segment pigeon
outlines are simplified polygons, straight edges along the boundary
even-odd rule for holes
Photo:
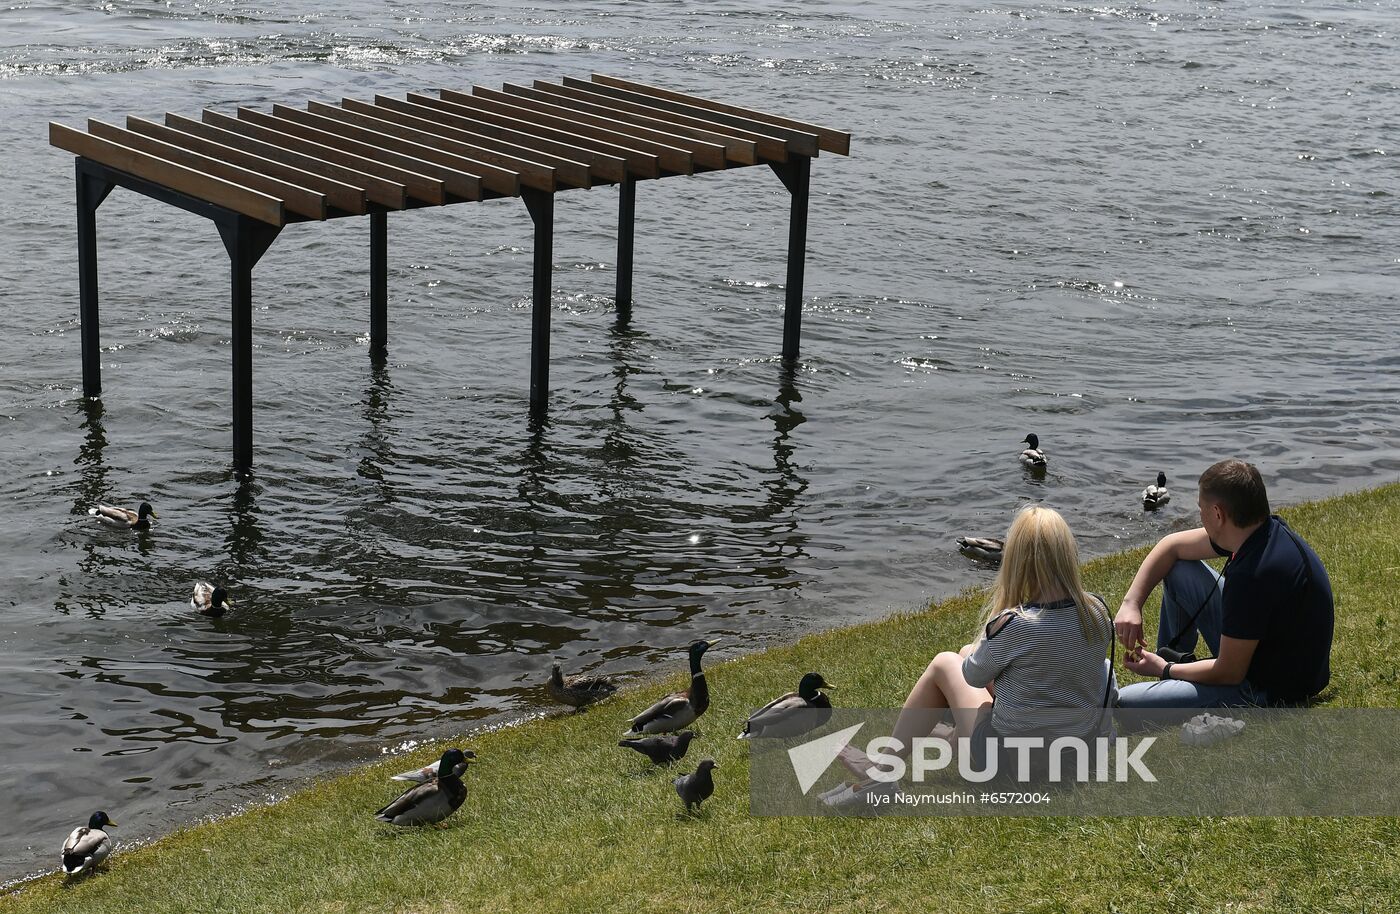
[[[714,784],[711,772],[718,766],[712,758],[706,758],[701,760],[694,773],[677,777],[673,782],[677,794],[685,804],[687,812],[697,810],[702,802],[714,793]]]
[[[672,736],[655,736],[637,739],[625,739],[618,742],[619,747],[629,748],[647,756],[652,762],[659,765],[672,763],[678,761],[684,757],[695,734],[693,730],[686,730]]]

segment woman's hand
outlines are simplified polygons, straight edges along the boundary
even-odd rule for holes
[[[1136,674],[1149,677],[1160,678],[1166,666],[1166,661],[1156,653],[1144,649],[1125,656],[1124,663],[1127,669]]]

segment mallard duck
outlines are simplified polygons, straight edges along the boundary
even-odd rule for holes
[[[1023,442],[1028,445],[1019,455],[1020,462],[1027,467],[1034,469],[1045,469],[1048,462],[1047,455],[1040,449],[1038,436],[1032,433],[1027,435]]]
[[[619,747],[629,748],[647,756],[655,764],[669,764],[684,758],[689,746],[695,735],[694,731],[684,730],[677,734],[668,736],[654,736],[637,739],[623,739],[618,743]]]
[[[712,758],[706,758],[701,760],[695,772],[675,778],[673,784],[678,795],[683,801],[688,813],[698,808],[702,802],[714,793],[714,785],[712,772],[718,766]]]
[[[1159,472],[1155,484],[1144,489],[1142,495],[1143,506],[1145,510],[1154,510],[1168,503],[1171,497],[1167,487],[1165,472]]]
[[[821,689],[835,689],[819,673],[809,672],[801,678],[797,691],[784,694],[751,714],[738,738],[786,737],[802,734],[823,724],[829,719],[832,706],[829,698]]]
[[[582,675],[565,678],[562,674],[560,664],[556,662],[552,666],[551,675],[547,683],[549,694],[558,702],[580,709],[587,705],[612,695],[618,689],[612,678],[602,675]]]
[[[700,664],[702,655],[717,643],[719,639],[709,641],[697,640],[688,647],[692,682],[689,688],[666,696],[629,721],[630,728],[626,736],[674,732],[689,726],[708,709],[710,701],[708,686]]]
[[[150,528],[150,519],[158,516],[149,502],[142,502],[137,511],[100,504],[88,509],[88,514],[109,527],[126,530],[146,530]]]
[[[97,811],[90,818],[87,825],[76,827],[68,836],[63,846],[61,861],[62,871],[70,878],[91,872],[107,858],[111,852],[113,844],[105,829],[117,825],[104,811]]]
[[[195,584],[190,603],[191,607],[203,615],[214,617],[220,617],[233,606],[224,587],[217,585],[211,585],[206,582],[199,582]]]
[[[463,804],[467,791],[461,779],[469,760],[475,758],[475,753],[453,748],[444,753],[437,768],[436,776],[426,782],[410,788],[389,804],[375,812],[376,820],[400,826],[416,826],[441,822]]]
[[[440,763],[433,763],[426,766],[392,776],[392,780],[409,782],[421,784],[427,783],[437,778],[440,768]],[[466,752],[462,761],[453,766],[452,773],[459,778],[464,774],[468,766],[467,757],[474,758],[474,753]]]
[[[957,541],[958,550],[967,557],[998,565],[1001,561],[1004,546],[1004,541],[996,538],[968,537],[960,537]]]

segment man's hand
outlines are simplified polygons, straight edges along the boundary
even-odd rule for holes
[[[1127,669],[1136,674],[1156,678],[1160,677],[1166,666],[1166,661],[1159,655],[1150,651],[1143,650],[1126,656],[1124,662]]]
[[[1143,621],[1140,607],[1125,600],[1120,606],[1119,610],[1114,619],[1114,628],[1116,636],[1132,659],[1140,656],[1138,649],[1146,644],[1143,638]]]

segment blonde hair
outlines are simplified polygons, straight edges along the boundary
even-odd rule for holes
[[[1106,606],[1084,590],[1075,538],[1067,523],[1057,511],[1046,507],[1031,505],[1018,512],[1009,529],[1002,556],[1001,567],[986,605],[981,634],[985,635],[987,622],[1009,609],[1026,616],[1024,605],[1037,601],[1045,592],[1061,592],[1074,602],[1084,636],[1088,641],[1111,636],[1112,630]]]

